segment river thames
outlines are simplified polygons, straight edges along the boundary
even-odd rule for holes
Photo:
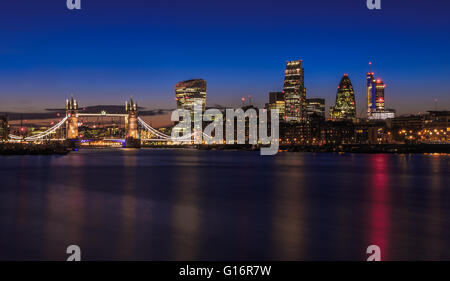
[[[281,152],[274,156],[260,156],[258,152],[236,151],[209,151],[166,149],[104,149],[94,150],[86,149],[63,156],[0,156],[0,260],[66,260],[66,247],[73,244],[80,246],[83,260],[366,260],[366,247],[374,244],[380,246],[382,260],[450,260],[450,204],[449,155],[431,155],[296,153]]]

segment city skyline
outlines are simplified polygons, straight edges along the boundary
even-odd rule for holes
[[[354,85],[358,116],[366,105],[365,74],[369,69],[368,62],[373,61],[372,71],[386,83],[386,107],[396,109],[398,115],[435,110],[435,98],[439,110],[449,109],[450,101],[450,87],[445,81],[449,73],[450,57],[446,50],[450,47],[450,40],[442,35],[450,26],[450,20],[444,17],[449,3],[426,3],[408,0],[408,4],[384,3],[382,13],[368,10],[363,1],[323,1],[323,3],[259,1],[257,10],[248,2],[211,3],[196,1],[191,5],[178,1],[163,3],[131,0],[123,10],[115,1],[100,1],[85,3],[81,11],[70,11],[62,4],[16,2],[5,4],[0,13],[2,26],[0,33],[5,42],[0,49],[0,111],[25,112],[42,111],[46,108],[59,108],[62,100],[72,93],[86,106],[102,104],[122,104],[131,95],[145,108],[174,108],[173,87],[177,82],[194,78],[202,78],[208,82],[208,106],[220,105],[237,106],[241,105],[240,97],[250,95],[257,107],[263,107],[267,100],[268,93],[281,91],[286,61],[301,58],[304,63],[307,97],[325,98],[327,111],[334,102],[337,84],[344,73],[348,73]],[[305,15],[302,19],[292,20],[290,15],[293,10]],[[185,13],[194,17],[182,25]],[[383,44],[378,43],[373,40],[381,40]]]
[[[214,108],[214,106],[208,105],[206,97],[206,81],[203,79],[190,79],[175,83],[175,92],[176,96],[174,105],[169,105],[168,108],[150,108],[143,106],[142,109],[149,109],[150,111],[155,110],[170,111],[171,109],[180,108],[180,99],[176,97],[179,95],[178,91],[179,91],[178,87],[184,83],[191,83],[197,81],[202,81],[205,85],[204,93],[205,97],[203,98],[202,105],[203,111],[206,108]],[[240,104],[234,103],[235,106],[238,107],[246,105],[255,105],[261,108],[267,107],[269,103],[272,98],[271,95],[274,94],[279,94],[283,96],[288,96],[284,91],[285,86],[283,86],[282,91],[276,92],[268,92],[269,97],[265,101],[263,100],[256,103],[256,104],[252,102],[253,96],[251,95],[240,97],[239,100]],[[357,102],[353,101],[354,107],[355,107],[354,111],[355,118],[367,118],[368,116],[366,110],[371,104],[363,104],[366,102],[367,103],[367,96],[364,97],[365,100],[361,100],[359,105]],[[327,106],[325,106],[324,111],[328,117],[332,113],[330,112],[337,104],[331,100],[326,99],[319,96],[309,96],[305,94],[304,95],[303,99],[305,103],[310,99],[320,99],[324,101]],[[60,106],[55,106],[57,107],[51,108],[47,107],[40,110],[30,111],[10,111],[6,110],[2,112],[9,113],[28,113],[51,112],[64,109]],[[411,112],[400,114],[399,115],[417,114],[421,114],[425,113],[430,110],[437,110],[437,99],[433,99],[434,107],[417,112]],[[113,106],[120,106],[117,104],[113,105],[113,104],[106,102],[95,104],[90,104],[88,98],[88,102],[83,104],[84,107]],[[367,72],[366,75],[370,75],[374,81],[374,82],[383,84],[383,96],[384,98],[384,91],[386,84],[380,79],[374,79],[374,72]],[[341,85],[344,78],[348,79],[349,75],[345,72],[338,87],[338,94]],[[352,93],[353,99],[357,100],[363,97],[358,97],[357,93]],[[286,61],[287,64],[298,61],[302,64],[303,60],[298,60],[296,61]],[[447,107],[443,107],[438,110],[447,110]],[[220,107],[225,105],[213,104]],[[304,110],[306,116],[306,103],[305,105]],[[364,94],[367,95],[367,87]],[[283,101],[283,108],[286,106]],[[303,67],[300,71],[304,72]],[[367,80],[369,76],[366,76],[366,82]],[[133,95],[130,95],[130,98],[133,98]],[[373,63],[369,62],[369,66]],[[69,94],[73,97],[73,93]],[[384,99],[383,99],[383,106],[385,101]],[[389,103],[389,100],[386,102]],[[395,112],[395,109],[392,110]],[[332,119],[334,118],[330,117]]]

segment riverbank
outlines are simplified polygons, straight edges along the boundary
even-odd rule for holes
[[[365,153],[369,154],[384,153],[410,154],[413,153],[431,153],[450,154],[450,144],[387,144],[367,145],[346,144],[342,145],[280,145],[278,150],[289,152],[324,152],[328,153],[332,152],[345,153]],[[59,154],[63,155],[68,153],[76,148],[74,144],[63,142],[52,142],[45,144],[4,143],[0,143],[0,155],[46,155]],[[259,151],[261,146],[249,145],[143,145],[142,148],[186,148],[204,150],[229,150],[252,151]],[[89,147],[82,147],[88,150]]]
[[[65,143],[59,142],[51,142],[53,143],[40,144],[18,143],[0,143],[0,155],[55,155],[53,154],[60,155],[64,155],[69,153],[73,149]]]

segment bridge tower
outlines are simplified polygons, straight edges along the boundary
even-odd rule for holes
[[[66,117],[67,115],[66,128],[67,132],[66,133],[66,139],[78,139],[78,105],[77,101],[73,99],[73,97],[72,96],[70,100],[66,100]]]
[[[125,108],[128,115],[126,119],[126,146],[129,147],[139,147],[140,145],[140,138],[138,130],[138,126],[137,122],[138,118],[138,108],[137,103],[134,102],[132,98],[130,98],[130,102],[126,102],[126,108]]]

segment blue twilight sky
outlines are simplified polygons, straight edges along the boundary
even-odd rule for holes
[[[256,105],[263,105],[268,99],[268,92],[282,90],[285,60],[300,59],[304,61],[307,97],[326,97],[327,108],[334,104],[336,89],[342,75],[348,73],[356,90],[358,113],[364,108],[364,77],[369,61],[373,62],[373,71],[386,82],[386,106],[397,109],[399,113],[420,112],[435,108],[434,98],[438,98],[438,109],[450,109],[450,0],[382,0],[382,11],[367,10],[366,0],[228,0],[81,0],[83,10],[67,10],[65,0],[0,0],[0,111],[37,111],[46,108],[62,107],[67,96],[73,93],[83,106],[99,104],[122,104],[131,95],[143,106],[150,108],[175,108],[173,88],[176,82],[192,78],[204,78],[208,84],[208,107],[217,104],[232,106],[240,104],[239,97],[251,94]]]

